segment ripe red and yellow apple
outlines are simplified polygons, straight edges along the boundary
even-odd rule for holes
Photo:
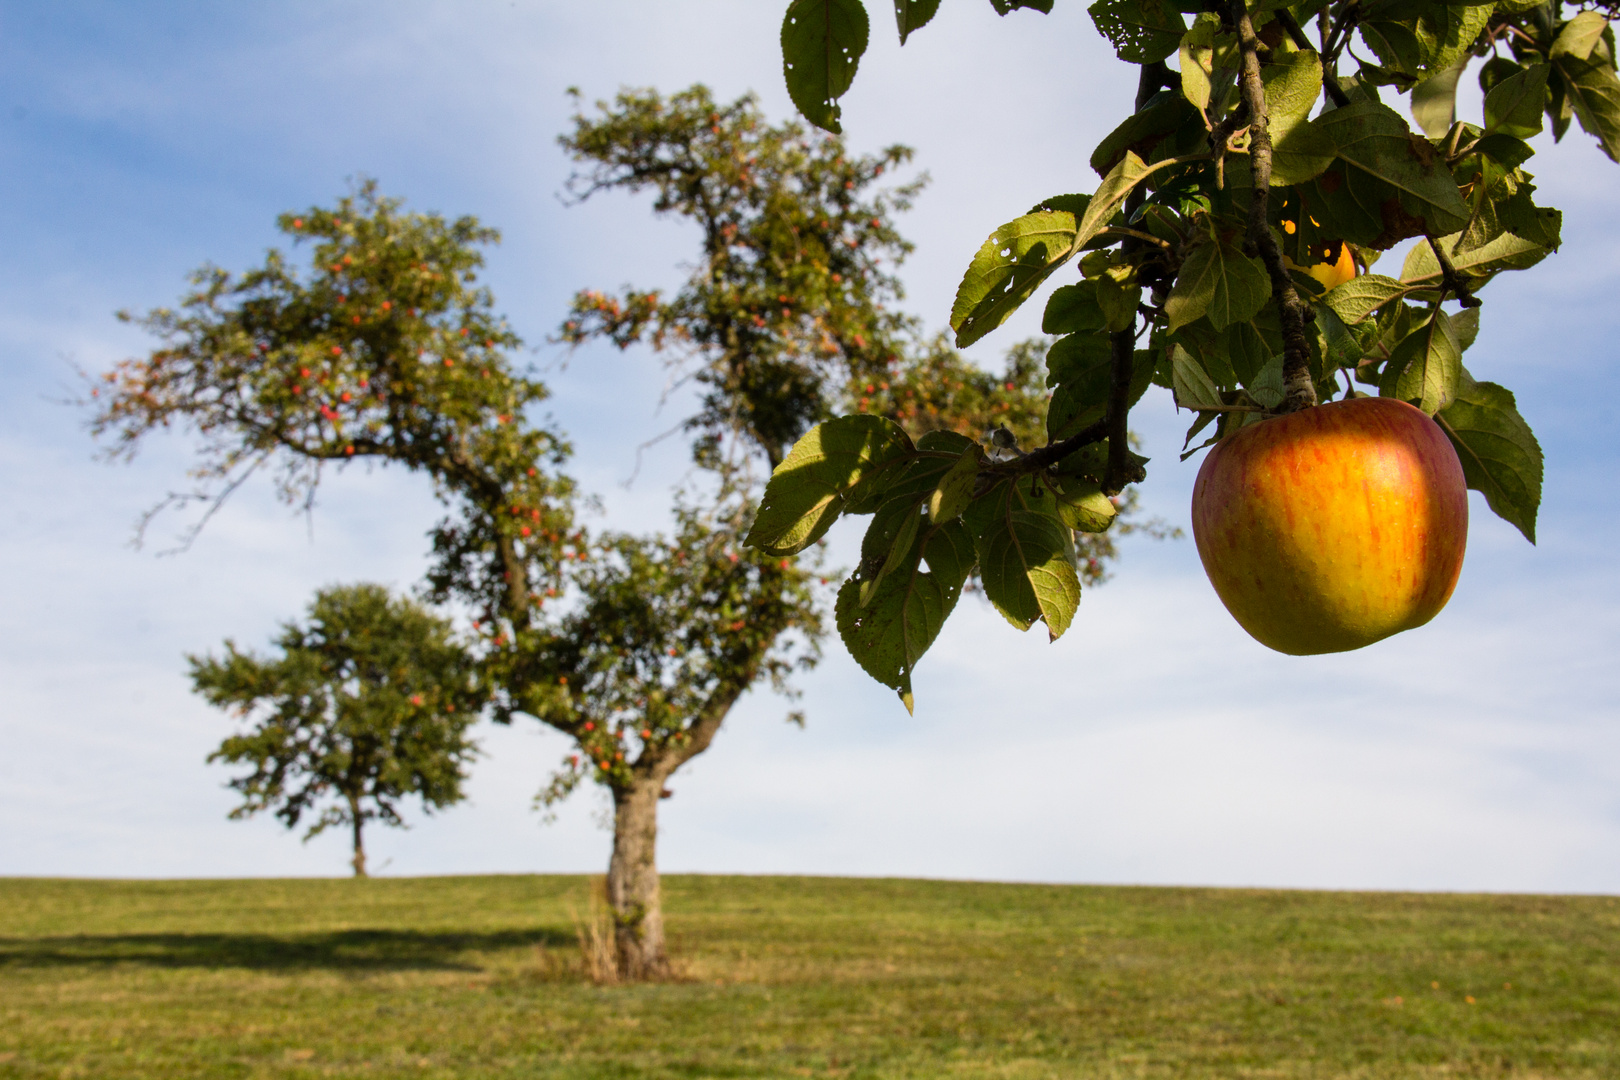
[[[1307,655],[1356,649],[1430,621],[1449,600],[1461,569],[1466,542],[1468,511],[1465,480],[1456,452],[1440,427],[1417,407],[1389,398],[1361,398],[1313,407],[1245,427],[1214,445],[1201,467],[1193,494],[1192,523],[1200,558],[1217,593],[1236,620],[1261,643],[1287,654]]]

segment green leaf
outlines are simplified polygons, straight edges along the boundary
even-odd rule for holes
[[[1173,388],[1177,407],[1195,409],[1219,406],[1223,404],[1218,389],[1203,368],[1194,357],[1178,344],[1172,347]]]
[[[1563,85],[1567,92],[1569,105],[1585,131],[1597,138],[1605,154],[1613,160],[1620,161],[1620,79],[1613,68],[1613,57],[1607,42],[1601,42],[1585,61],[1572,55],[1560,56],[1553,62],[1563,76]]]
[[[975,255],[957,292],[950,319],[958,347],[967,347],[1003,323],[1051,275],[1103,229],[1134,186],[1153,171],[1135,154],[1128,152],[1086,203],[1083,211],[1045,211],[1028,214],[996,230]]]
[[[841,638],[860,666],[878,681],[896,690],[910,712],[914,705],[911,682],[916,663],[932,644],[956,603],[974,561],[974,547],[965,527],[957,520],[915,535],[900,561],[863,606],[859,599],[863,581],[860,570],[840,588],[835,605],[835,617]]]
[[[904,46],[909,35],[929,22],[937,12],[940,0],[894,0],[894,4],[900,42]]]
[[[1400,0],[1400,2],[1375,5],[1372,13],[1361,21],[1359,27],[1362,37],[1377,56],[1382,66],[1411,80],[1416,80],[1450,66],[1463,57],[1491,17],[1492,4],[1457,5],[1431,0]]]
[[[1412,134],[1403,118],[1385,106],[1367,101],[1335,109],[1305,126],[1332,148],[1334,164],[1311,182],[1304,211],[1321,222],[1321,228],[1328,234],[1358,245],[1384,250],[1400,239],[1418,235],[1442,235],[1463,229],[1471,213],[1438,151],[1426,140]]]
[[[976,443],[966,449],[939,481],[927,504],[930,520],[937,525],[951,520],[958,516],[970,501],[983,455],[981,448]]]
[[[1130,328],[1133,324],[1141,298],[1142,290],[1139,285],[1133,284],[1123,286],[1106,274],[1095,279],[1097,303],[1105,318],[1105,329],[1111,332],[1119,332]]]
[[[1049,14],[1052,8],[1054,0],[991,0],[991,4],[998,14],[1003,16],[1014,10],[1023,9],[1029,9]]]
[[[1350,329],[1331,308],[1323,306],[1317,310],[1314,325],[1317,345],[1322,355],[1324,373],[1331,373],[1340,368],[1355,368],[1365,355],[1365,347],[1358,333]]]
[[[1442,309],[1435,309],[1427,320],[1413,331],[1394,348],[1380,381],[1380,396],[1398,398],[1416,405],[1431,416],[1454,401],[1461,377],[1461,349],[1449,315]]]
[[[1045,479],[1024,476],[1015,483],[1001,483],[971,504],[962,517],[972,534],[986,597],[1011,624],[1023,631],[1038,620],[1046,621],[1052,641],[1067,629],[1080,601],[1080,582],[1069,554],[1071,543],[1067,528],[1056,515],[1056,500]]]
[[[1506,169],[1514,169],[1534,155],[1533,149],[1522,140],[1498,133],[1482,136],[1476,149],[1478,153]]]
[[[1145,159],[1149,157],[1153,148],[1166,137],[1173,134],[1186,123],[1197,118],[1198,112],[1182,97],[1161,94],[1140,111],[1130,115],[1097,146],[1090,158],[1091,167],[1101,176],[1106,176],[1119,162],[1127,150]]]
[[[1455,247],[1462,234],[1441,237],[1438,242],[1447,248],[1458,271],[1468,278],[1481,280],[1470,284],[1477,287],[1500,271],[1525,269],[1538,263],[1551,252],[1548,248],[1505,231],[1495,239],[1472,250],[1460,251]],[[1439,264],[1429,244],[1420,242],[1411,249],[1403,265],[1401,279],[1404,284],[1432,285],[1440,282],[1442,276]]]
[[[785,78],[790,97],[801,113],[814,125],[834,133],[841,133],[839,99],[849,89],[868,42],[869,22],[861,0],[792,0],[784,17],[781,34]]]
[[[1530,138],[1542,130],[1547,78],[1551,70],[1547,64],[1537,64],[1498,82],[1486,95],[1484,105],[1485,131],[1487,135],[1499,134],[1522,140]]]
[[[1252,379],[1245,383],[1245,388],[1256,404],[1267,409],[1274,409],[1282,403],[1286,393],[1283,375],[1283,357],[1279,355],[1274,357],[1263,366]]]
[[[1112,349],[1109,337],[1102,334],[1078,334],[1066,337],[1053,344],[1047,355],[1048,384],[1056,387],[1048,407],[1047,424],[1049,440],[1056,441],[1077,433],[1106,415],[1111,384]],[[1134,353],[1129,402],[1133,407],[1151,383],[1154,364],[1151,352],[1143,350]]]
[[[1165,59],[1178,50],[1186,25],[1175,5],[1165,0],[1099,0],[1087,9],[1098,30],[1112,43],[1119,59],[1132,64],[1149,64]]]
[[[900,427],[885,418],[862,414],[826,421],[803,436],[773,473],[745,543],[772,555],[795,555],[826,533],[848,502],[861,496],[861,487],[880,479],[885,466],[907,456],[912,450],[911,440]]]
[[[1347,324],[1360,323],[1382,305],[1411,291],[1411,287],[1384,275],[1364,274],[1353,278],[1328,291],[1320,300]]]
[[[1230,325],[1218,336],[1215,351],[1224,355],[1236,381],[1246,386],[1276,354],[1252,321],[1245,321]]]
[[[921,511],[913,500],[898,499],[886,504],[876,513],[863,541],[863,556],[874,537],[879,538],[879,544],[886,545],[887,550],[872,553],[884,555],[880,562],[874,557],[870,561],[878,564],[877,572],[862,579],[858,599],[862,607],[867,606],[884,579],[903,564],[914,546],[923,519]],[[863,557],[863,573],[870,563]]]
[[[1113,501],[1103,493],[1099,482],[1079,477],[1064,477],[1059,483],[1056,493],[1058,515],[1063,524],[1072,529],[1085,532],[1100,533],[1108,529],[1119,512]]]
[[[1219,330],[1233,323],[1250,319],[1265,305],[1271,294],[1270,280],[1261,261],[1243,254],[1236,245],[1224,238],[1203,233],[1187,255],[1165,304],[1171,332],[1206,315],[1214,329]]]
[[[1604,16],[1594,11],[1583,11],[1576,14],[1560,31],[1549,53],[1549,59],[1554,60],[1567,56],[1582,61],[1588,60],[1594,49],[1602,39],[1609,22]]]
[[[1436,416],[1459,455],[1468,487],[1482,492],[1493,512],[1517,527],[1533,544],[1543,478],[1543,454],[1532,431],[1517,410],[1513,394],[1495,383],[1475,381],[1464,372],[1454,401]]]
[[[1269,120],[1269,131],[1275,144],[1284,141],[1295,128],[1306,121],[1322,91],[1323,71],[1320,59],[1314,51],[1273,52],[1269,62],[1262,64],[1261,73]]]
[[[1044,333],[1058,335],[1101,331],[1106,328],[1107,319],[1097,301],[1097,279],[1087,279],[1073,285],[1060,286],[1051,293],[1043,314],[1042,329]]]
[[[1074,213],[1060,211],[1028,214],[998,228],[975,255],[958,290],[951,314],[951,326],[957,331],[956,344],[964,348],[1002,324],[1046,279],[1076,252],[1077,222]]]
[[[1210,103],[1212,88],[1211,81],[1216,63],[1216,43],[1220,36],[1220,17],[1211,11],[1198,15],[1181,40],[1179,51],[1179,65],[1183,97],[1200,110],[1207,109]],[[1229,50],[1231,35],[1226,35]]]
[[[1411,111],[1420,128],[1432,139],[1442,139],[1455,123],[1457,85],[1467,62],[1466,57],[1462,62],[1456,63],[1435,73],[1415,86],[1411,93]]]

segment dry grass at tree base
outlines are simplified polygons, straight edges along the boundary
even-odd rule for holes
[[[590,882],[582,877],[151,882],[0,880],[0,1077],[515,1077],[685,1080],[758,1077],[953,1078],[1423,1077],[1608,1078],[1620,1076],[1620,898],[1387,894],[1036,886],[885,880],[671,876],[664,881],[670,932],[686,978],[658,985],[598,986],[585,977],[580,935],[590,927]]]

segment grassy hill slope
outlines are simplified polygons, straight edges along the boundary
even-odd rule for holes
[[[590,904],[586,878],[508,876],[472,878],[131,882],[0,879],[0,1077],[602,1077],[628,1080],[826,1076],[858,1078],[1620,1077],[1620,899],[1007,885],[896,880],[673,876],[664,881],[672,938],[685,980],[656,986],[596,986],[583,979],[575,926]]]

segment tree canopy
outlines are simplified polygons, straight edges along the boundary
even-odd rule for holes
[[[449,622],[408,600],[392,597],[383,586],[363,584],[322,589],[311,601],[304,624],[288,623],[274,642],[282,655],[271,660],[243,652],[227,640],[223,657],[189,657],[193,688],[213,706],[233,712],[251,724],[248,731],[227,738],[208,760],[253,767],[228,783],[244,800],[230,815],[235,819],[270,809],[290,829],[312,816],[305,840],[336,824],[351,826],[355,876],[367,875],[362,830],[370,819],[401,826],[400,805],[414,795],[429,813],[461,800],[467,767],[477,750],[467,731],[479,718],[489,697],[474,660],[456,639]]]

